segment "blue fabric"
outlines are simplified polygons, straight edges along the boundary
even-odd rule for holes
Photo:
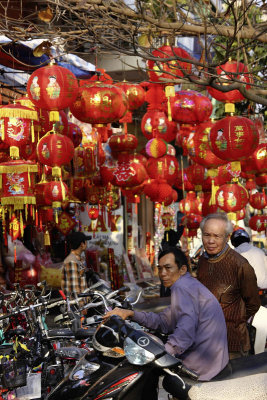
[[[152,329],[157,329],[164,333],[169,333],[167,342],[165,346],[167,351],[183,360],[184,365],[198,374],[200,380],[207,381],[211,379],[219,373],[227,364],[229,360],[228,354],[227,335],[225,320],[220,304],[211,292],[195,278],[194,279],[188,272],[177,280],[171,287],[171,305],[162,312],[158,314],[150,312],[135,312],[133,320],[146,327]]]

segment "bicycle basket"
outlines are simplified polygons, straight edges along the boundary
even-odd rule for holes
[[[27,383],[26,365],[26,361],[24,360],[18,360],[10,359],[12,360],[5,361],[2,365],[2,382],[3,388],[9,389],[13,389],[17,387],[25,386]]]

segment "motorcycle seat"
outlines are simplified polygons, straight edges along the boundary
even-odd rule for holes
[[[71,329],[65,328],[61,328],[57,329],[49,329],[48,332],[48,337],[51,338],[69,338],[69,337],[73,338],[75,337],[73,331]]]
[[[93,334],[95,333],[95,329],[93,328],[89,329],[79,328],[75,333],[75,337],[78,341],[79,340],[85,339],[92,338]]]

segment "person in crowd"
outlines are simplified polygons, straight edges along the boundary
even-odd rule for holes
[[[228,340],[228,346],[230,354],[230,358],[236,358],[248,354],[250,347],[249,333],[247,327],[247,322],[258,310],[260,306],[260,300],[258,292],[256,276],[254,270],[245,258],[229,247],[227,243],[232,232],[233,228],[232,224],[224,213],[218,213],[214,214],[210,214],[203,219],[200,224],[200,228],[202,232],[202,240],[205,251],[201,256],[198,263],[198,279],[203,284],[213,293],[220,303],[226,320]]]
[[[151,312],[134,311],[125,309],[116,308],[106,314],[105,318],[114,315],[118,315],[124,319],[129,318],[150,329],[156,330],[169,335],[165,347],[168,352],[183,360],[184,365],[198,374],[200,380],[204,381],[208,381],[218,374],[224,369],[228,362],[227,334],[225,321],[223,313],[219,303],[213,294],[203,285],[187,271],[188,263],[186,256],[179,248],[170,248],[162,251],[159,255],[159,263],[158,268],[159,276],[165,287],[171,288],[171,305],[158,314]],[[149,400],[152,398],[150,393]]]
[[[68,237],[68,241],[71,250],[69,254],[65,259],[63,265],[62,279],[61,284],[61,288],[64,293],[71,298],[75,298],[76,295],[83,292],[87,289],[86,274],[85,266],[82,261],[81,257],[87,246],[85,242],[91,238],[82,232],[72,232]]]
[[[247,259],[250,264],[254,269],[256,275],[258,288],[265,289],[267,288],[267,258],[264,252],[259,248],[254,246],[251,242],[250,237],[246,230],[242,228],[234,230],[231,236],[231,242],[237,252]]]

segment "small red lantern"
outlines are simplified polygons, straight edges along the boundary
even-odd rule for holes
[[[258,173],[262,174],[263,173],[267,173],[267,143],[262,143],[258,145],[258,146],[251,156],[252,160],[252,161],[255,165]]]
[[[235,213],[236,214],[236,218],[237,222],[239,220],[243,220],[245,218],[246,214],[246,209],[244,208],[240,210]]]
[[[179,208],[181,212],[187,215],[190,214],[198,214],[200,215],[202,211],[202,202],[196,197],[196,193],[192,191],[189,191],[184,199],[179,202]]]
[[[224,86],[232,83],[233,79],[242,82],[247,83],[246,87],[247,91],[250,87],[250,84],[252,80],[251,76],[249,74],[248,69],[243,63],[235,61],[227,61],[226,63],[217,67],[216,68],[218,78],[214,81],[218,84]],[[232,90],[227,92],[223,92],[218,90],[211,87],[208,87],[207,89],[211,96],[217,100],[222,102],[233,103],[239,102],[245,99],[239,90]]]
[[[153,180],[152,180],[146,184],[144,188],[144,192],[151,200],[151,201],[159,203],[164,203],[166,198],[173,195],[172,194],[172,187],[168,184],[167,184],[165,180],[161,179]]]
[[[44,196],[47,202],[49,202],[53,207],[60,207],[60,205],[61,204],[57,205],[54,203],[60,203],[65,200],[65,198],[68,192],[68,188],[67,185],[60,180],[55,180],[57,181],[51,181],[46,184],[44,192]]]
[[[146,165],[146,169],[148,174],[150,178],[155,179],[162,178],[160,179],[165,179],[170,184],[174,184],[177,178],[179,167],[178,161],[175,157],[167,155],[164,156],[159,158],[151,158],[147,161]]]
[[[265,193],[263,192],[256,192],[252,194],[251,194],[249,198],[249,202],[251,206],[255,209],[256,209],[260,210],[265,208],[267,204],[267,197]]]
[[[186,172],[188,179],[191,183],[195,185],[195,189],[197,190],[201,190],[201,187],[206,177],[207,171],[205,167],[201,165],[197,164],[192,164],[186,168]]]
[[[77,119],[83,122],[94,124],[105,124],[117,121],[127,112],[128,106],[128,102],[125,93],[119,88],[114,85],[110,85],[100,82],[96,82],[89,85],[80,87],[77,98],[70,107],[70,110]]]
[[[133,156],[128,154],[121,154],[118,159],[118,163],[116,168],[114,172],[114,184],[121,187],[128,187],[140,185],[148,177],[145,166],[141,162]]]
[[[250,228],[253,230],[258,232],[265,231],[267,227],[267,215],[254,215],[254,216],[250,218],[249,223]]]
[[[186,218],[186,224],[185,226],[190,230],[196,230],[199,228],[200,224],[200,223],[202,219],[201,215],[191,213],[189,214],[188,214],[182,218],[182,222],[184,222]]]
[[[152,109],[147,111],[144,115],[141,122],[141,130],[145,137],[149,140],[153,138],[159,138],[169,142],[175,139],[177,131],[177,124],[173,121],[169,121],[167,115],[164,111],[156,110]]]
[[[128,102],[128,110],[131,111],[135,110],[142,106],[145,100],[145,92],[143,88],[138,84],[131,83],[127,82],[119,82],[115,84],[125,92]]]
[[[112,151],[112,154],[117,155],[121,153],[122,152],[132,153],[137,147],[138,143],[138,139],[134,135],[130,134],[121,134],[119,135],[112,135],[109,139],[109,143],[108,141],[109,146]]]
[[[99,211],[98,208],[92,207],[91,208],[86,211],[88,211],[88,215],[91,220],[95,220],[97,219],[99,215]]]
[[[39,161],[43,164],[48,165],[52,167],[58,166],[65,165],[69,163],[73,157],[74,153],[74,146],[72,141],[67,137],[63,135],[55,133],[56,132],[51,131],[44,136],[40,139],[37,145],[37,154]]]
[[[186,74],[190,73],[192,69],[192,64],[185,61],[181,61],[177,60],[177,56],[178,57],[186,59],[191,60],[191,56],[184,50],[182,48],[165,45],[157,49],[152,52],[152,55],[157,58],[159,58],[159,61],[155,60],[149,60],[147,63],[149,69],[148,74],[151,81],[164,83],[165,80],[173,80],[178,78],[176,77],[182,77]],[[163,58],[173,58],[173,60],[164,61]]]
[[[218,206],[217,204],[210,204],[211,202],[211,193],[206,193],[204,199],[204,200],[202,204],[202,214],[204,217],[208,215],[209,214],[217,213],[222,211]]]
[[[190,182],[189,181],[186,173],[184,170],[183,172],[180,170],[177,175],[177,179],[176,179],[174,184],[177,189],[188,191],[193,191],[194,189],[194,185]]]
[[[68,128],[67,137],[73,142],[74,148],[75,148],[81,144],[82,140],[82,132],[81,128],[77,125],[73,123],[69,122],[68,124]]]
[[[259,143],[259,134],[253,122],[248,118],[236,116],[230,116],[216,122],[210,131],[210,136],[209,136],[211,148],[215,155],[223,160],[232,161],[242,160],[251,155],[256,149]]]
[[[190,124],[179,124],[179,126],[176,137],[175,142],[175,144],[183,149],[183,154],[184,156],[188,155],[187,142],[187,140],[192,138],[196,130],[197,126],[198,125]]]
[[[30,99],[38,108],[54,111],[62,110],[71,106],[76,99],[78,92],[78,82],[74,74],[69,69],[56,65],[50,65],[40,68],[39,68],[32,73],[28,81],[27,88],[27,92]]]
[[[252,191],[250,190],[256,189],[256,183],[254,179],[250,178],[248,178],[246,182],[245,188],[247,189],[245,190]]]
[[[171,103],[172,116],[173,120],[183,123],[196,124],[203,122],[208,120],[212,112],[212,104],[208,97],[205,96],[198,92],[191,90],[183,91],[176,92],[175,96],[170,99]]]
[[[229,184],[222,185],[216,193],[216,204],[223,210],[228,213],[237,211],[243,209],[247,203],[249,199],[248,194],[246,190],[242,185],[235,183]]]

